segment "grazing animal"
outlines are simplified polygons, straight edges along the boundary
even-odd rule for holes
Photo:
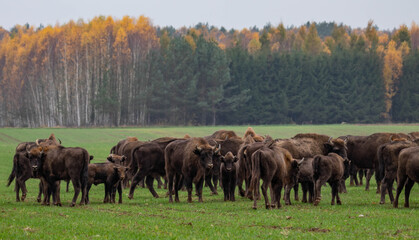
[[[130,168],[135,169],[133,175],[132,181],[128,198],[132,200],[135,189],[139,182],[143,181],[146,177],[146,184],[150,192],[155,198],[159,197],[154,188],[153,184],[154,178],[158,178],[166,175],[165,167],[164,152],[158,144],[154,142],[150,142],[137,146],[132,149],[131,155],[131,159],[132,159]]]
[[[167,145],[165,152],[165,162],[166,174],[169,184],[169,202],[174,202],[172,197],[174,180],[176,180],[174,191],[175,195],[175,201],[179,202],[178,190],[182,181],[185,183],[188,193],[188,203],[192,202],[192,184],[195,184],[197,194],[199,198],[199,202],[203,202],[202,195],[202,191],[205,174],[205,172],[213,168],[213,156],[215,152],[220,151],[214,147],[210,146],[206,140],[202,138],[190,138],[183,140],[176,140]]]
[[[224,201],[235,201],[235,190],[237,183],[238,158],[231,153],[233,152],[229,152],[223,156],[221,156],[221,162],[220,173],[222,185],[222,187],[224,195]]]
[[[386,192],[387,190],[391,203],[393,203],[394,199],[392,190],[394,181],[397,175],[399,153],[404,149],[410,147],[417,146],[417,144],[404,138],[395,139],[391,137],[390,142],[384,144],[379,147],[377,152],[379,167],[379,171],[376,173],[382,181],[381,184],[381,195],[380,204],[385,204],[385,198]]]
[[[290,186],[292,181],[294,181],[295,177],[294,175],[298,166],[297,162],[293,160],[291,155],[287,150],[277,146],[274,142],[268,142],[254,152],[251,157],[252,169],[252,174],[249,192],[253,192],[253,209],[257,209],[257,201],[259,198],[259,184],[261,178],[264,181],[261,187],[265,202],[265,207],[268,209],[277,207],[277,209],[281,207],[280,201],[282,188],[285,186]],[[270,204],[267,192],[269,187],[271,191],[271,202]],[[284,200],[288,202],[288,199]]]
[[[370,180],[374,171],[378,173],[379,167],[377,153],[378,147],[383,144],[390,142],[390,137],[393,136],[399,138],[407,138],[407,134],[397,133],[375,133],[368,136],[348,136],[347,139],[347,154],[348,158],[357,168],[362,169],[368,169],[373,171],[368,171],[366,178],[366,185],[365,190],[369,190]],[[375,174],[375,178],[377,182],[377,193],[380,193],[380,189],[381,181],[379,174]]]
[[[410,192],[415,182],[419,182],[419,147],[411,147],[404,149],[400,152],[397,174],[397,180],[398,184],[397,188],[396,195],[393,205],[396,209],[398,207],[398,203],[399,195],[405,186],[405,202],[404,207],[409,208],[409,202]]]
[[[29,155],[32,157],[36,157],[38,161],[39,175],[43,184],[44,190],[44,199],[42,203],[44,205],[50,205],[50,197],[52,194],[54,206],[55,205],[61,206],[59,187],[60,180],[70,180],[72,181],[75,192],[70,206],[75,206],[76,201],[81,190],[82,194],[80,204],[82,205],[86,203],[88,172],[88,165],[90,161],[90,157],[88,152],[85,149],[76,147],[51,146],[47,146],[34,149],[38,151],[31,151]]]
[[[299,161],[298,183],[300,183],[301,184],[303,193],[302,202],[305,203],[310,202],[308,203],[313,203],[314,199],[314,189],[313,168],[313,158],[303,158],[303,159]],[[308,196],[308,202],[307,199],[307,194]]]
[[[13,158],[13,166],[11,174],[9,176],[7,186],[9,186],[16,177],[15,187],[16,197],[17,202],[26,200],[27,190],[25,182],[30,178],[38,178],[37,159],[29,156],[28,152],[32,151],[33,148],[37,148],[37,144],[34,142],[25,142],[19,144],[16,148],[16,152]],[[37,199],[39,203],[42,195],[42,186],[40,182],[39,189],[39,193]],[[20,190],[23,193],[20,199]]]
[[[275,140],[278,145],[283,148],[288,150],[291,154],[294,159],[311,158],[318,154],[322,155],[326,155],[331,152],[333,152],[339,155],[343,158],[347,158],[347,154],[346,139],[334,139],[330,136],[313,133],[302,133],[296,135],[290,139],[279,139]],[[294,199],[298,202],[298,184],[295,184],[294,189]],[[286,196],[289,200],[290,196]],[[287,195],[290,193],[286,192]]]
[[[104,183],[105,187],[105,192],[104,203],[115,203],[115,189],[119,187],[121,181],[125,178],[127,169],[126,167],[110,162],[103,163],[94,163],[88,165],[88,181],[87,188],[86,203],[90,203],[89,196],[89,192],[92,184],[98,185],[99,184]],[[122,190],[118,189],[119,199],[118,203],[122,203]]]
[[[261,142],[265,139],[263,137],[255,133],[255,132],[252,127],[248,127],[244,135],[243,139],[246,139],[247,136],[249,136],[253,138],[255,142]]]
[[[342,179],[346,179],[349,175],[349,160],[343,158],[335,153],[329,153],[327,156],[323,155],[316,155],[313,159],[313,177],[315,184],[315,192],[314,196],[315,198],[314,205],[316,206],[320,203],[321,197],[321,187],[327,182],[329,183],[332,189],[332,198],[331,205],[335,205],[335,198],[338,205],[341,205],[341,201],[339,195],[339,184]]]

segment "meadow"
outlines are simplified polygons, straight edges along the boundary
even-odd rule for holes
[[[419,188],[416,183],[411,192],[409,209],[403,208],[404,191],[401,195],[399,208],[394,210],[387,197],[384,205],[379,205],[379,195],[375,193],[376,184],[373,179],[370,191],[365,191],[365,186],[358,187],[350,186],[347,178],[347,193],[341,195],[342,206],[330,206],[331,195],[329,186],[322,188],[322,200],[318,207],[292,200],[292,205],[273,210],[266,210],[260,200],[258,210],[253,210],[251,201],[238,196],[235,202],[223,202],[222,189],[218,189],[219,195],[211,196],[208,188],[204,188],[204,203],[199,203],[194,195],[193,202],[188,205],[186,192],[180,192],[180,203],[169,203],[164,189],[156,189],[161,198],[153,198],[147,189],[137,188],[132,200],[127,199],[128,190],[124,190],[123,204],[103,204],[104,185],[92,186],[90,193],[90,205],[69,207],[73,192],[72,186],[67,194],[63,183],[61,190],[62,207],[50,206],[41,206],[36,200],[39,180],[31,179],[27,181],[28,195],[25,202],[15,202],[14,181],[10,187],[6,187],[7,180],[12,168],[12,161],[16,145],[20,142],[33,141],[38,138],[47,138],[52,132],[62,141],[63,146],[78,146],[87,149],[94,158],[93,162],[104,162],[110,150],[119,140],[132,135],[142,140],[150,140],[164,136],[183,137],[186,133],[192,136],[207,136],[220,129],[234,130],[239,135],[243,135],[248,126],[216,126],[214,127],[158,127],[136,128],[44,128],[30,129],[4,128],[0,129],[0,239],[194,239],[280,239],[284,238],[297,239],[402,239],[419,237]],[[261,135],[268,134],[275,138],[289,138],[297,133],[312,132],[326,134],[335,137],[346,135],[367,135],[377,132],[407,132],[419,131],[419,125],[344,125],[299,125],[253,126],[254,130]]]

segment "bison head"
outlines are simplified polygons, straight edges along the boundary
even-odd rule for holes
[[[204,146],[199,146],[197,144],[193,152],[195,154],[199,157],[200,163],[205,169],[212,169],[214,165],[213,164],[213,156],[216,151],[216,147]]]
[[[29,149],[28,148],[25,154],[25,157],[28,158],[32,167],[32,173],[33,177],[37,177],[38,175],[38,170],[40,169],[41,161],[44,159],[45,155],[45,154],[42,147],[33,147]]]
[[[127,173],[129,169],[128,167],[121,166],[115,165],[114,168],[114,173],[118,180],[119,179],[115,185],[115,188],[119,182],[124,180],[127,176]]]
[[[229,172],[233,171],[235,167],[234,162],[235,164],[238,160],[237,156],[235,156],[230,152],[228,152],[225,156],[221,156],[220,158],[222,163],[224,164],[225,168],[226,171]]]
[[[126,156],[123,155],[121,156],[114,154],[110,154],[107,158],[108,161],[113,163],[121,165],[121,163],[122,163],[126,160]]]
[[[327,143],[324,144],[326,151],[325,155],[332,152],[337,154],[343,158],[343,159],[347,159],[347,138],[344,139],[344,140],[337,138],[339,139],[334,139],[331,137],[330,137]]]

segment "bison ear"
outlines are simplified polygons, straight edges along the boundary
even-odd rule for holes
[[[234,163],[238,161],[238,157],[236,156],[235,155],[233,159]]]
[[[123,162],[128,158],[126,156],[122,155],[121,160],[121,162]]]
[[[27,158],[29,158],[29,152],[28,151],[23,155]]]
[[[107,160],[110,162],[114,163],[114,161],[112,157],[113,156],[108,156]]]
[[[220,156],[220,161],[223,163],[225,163],[225,157],[224,156]]]
[[[89,159],[90,161],[94,159],[94,156],[92,155],[90,155]]]

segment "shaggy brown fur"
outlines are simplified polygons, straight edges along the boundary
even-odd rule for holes
[[[175,187],[175,201],[179,203],[178,191],[183,178],[188,192],[188,202],[192,202],[192,186],[195,182],[196,191],[200,202],[202,202],[202,191],[205,174],[205,171],[213,167],[212,159],[213,157],[215,148],[209,145],[205,139],[201,138],[192,138],[184,140],[178,140],[171,143],[165,148],[165,160],[166,174],[169,184],[169,202],[173,202],[172,195],[174,180],[176,180]]]
[[[237,172],[238,168],[237,157],[232,154],[231,152],[226,152],[228,153],[221,157],[220,178],[221,181],[224,194],[224,201],[235,201],[235,190],[237,183]]]
[[[255,132],[252,127],[248,127],[244,135],[243,139],[244,139],[248,136],[251,136],[254,140],[254,141],[258,142],[262,142],[264,138],[261,136],[255,133]]]
[[[385,203],[385,196],[387,190],[391,203],[393,203],[394,199],[392,190],[394,181],[397,175],[398,162],[399,154],[403,149],[410,147],[417,146],[417,144],[404,138],[394,138],[393,136],[390,138],[391,142],[384,144],[379,147],[377,152],[379,167],[379,172],[376,173],[382,180],[380,205]]]
[[[399,195],[405,186],[405,202],[404,207],[409,208],[409,202],[410,192],[415,182],[419,182],[419,147],[411,147],[409,148],[403,149],[400,153],[399,157],[399,161],[397,173],[397,181],[398,183],[396,195],[393,205],[396,209],[398,207],[398,203]]]
[[[336,153],[330,153],[326,156],[322,155],[316,155],[313,160],[313,176],[315,184],[315,198],[314,205],[317,206],[321,199],[321,187],[327,182],[329,183],[332,189],[332,198],[331,205],[335,205],[335,197],[337,200],[337,204],[341,206],[341,201],[339,195],[339,183],[342,179],[346,179],[349,174],[349,161],[344,159]]]

